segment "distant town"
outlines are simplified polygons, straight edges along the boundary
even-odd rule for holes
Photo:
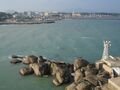
[[[36,11],[32,12],[34,11],[17,12],[16,11],[14,12],[0,12],[0,25],[3,24],[37,24],[50,23],[54,23],[59,20],[70,19],[94,19],[107,20],[105,19],[110,20],[120,20],[120,13],[102,13],[104,12],[99,13],[95,13],[81,12],[69,12],[71,13],[63,12],[51,12],[53,11],[49,12],[51,11],[47,12],[34,12]]]

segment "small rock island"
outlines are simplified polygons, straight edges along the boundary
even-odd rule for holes
[[[30,55],[26,56],[12,55],[11,58],[13,60],[9,61],[13,64],[22,63],[26,65],[26,67],[24,67],[19,70],[20,74],[24,76],[26,75],[35,74],[35,75],[40,77],[45,76],[50,77],[48,76],[53,76],[53,78],[52,83],[56,86],[60,86],[64,84],[70,84],[64,89],[67,90],[120,90],[120,57],[114,57],[110,55],[109,56],[109,51],[110,41],[104,41],[104,47],[102,59],[94,63],[91,63],[81,57],[76,58],[73,63],[74,64],[69,63],[61,62],[63,61],[49,60],[42,57],[44,56],[40,56]]]

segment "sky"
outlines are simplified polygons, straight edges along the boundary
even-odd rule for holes
[[[70,12],[72,11],[81,12],[79,11],[84,12],[115,12],[120,13],[120,0],[0,0],[0,11],[6,11],[10,10],[21,11],[63,11]]]

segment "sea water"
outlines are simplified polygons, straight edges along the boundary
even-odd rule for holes
[[[77,57],[82,57],[90,62],[94,62],[100,59],[101,59],[103,48],[103,40],[110,40],[112,45],[110,48],[110,54],[114,56],[120,56],[120,20],[63,20],[61,21],[57,21],[56,23],[50,24],[19,25],[0,25],[0,90],[65,90],[63,89],[67,86],[65,85],[59,87],[55,87],[52,83],[52,77],[47,78],[45,77],[36,77],[35,75],[31,75],[27,76],[24,77],[19,74],[19,69],[25,66],[26,65],[21,64],[13,65],[9,63],[10,61],[9,56],[13,55],[41,55],[51,60],[60,60],[68,63],[73,63],[74,59]]]

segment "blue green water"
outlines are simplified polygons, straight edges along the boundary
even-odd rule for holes
[[[82,57],[91,62],[93,62],[101,58],[103,46],[103,40],[111,40],[112,45],[110,49],[110,54],[114,56],[120,56],[120,39],[119,41],[120,33],[120,20],[67,20],[63,21],[59,21],[55,23],[51,24],[25,25],[1,25],[0,28],[0,90],[52,90],[64,90],[65,86],[64,84],[62,87],[56,87],[51,83],[52,81],[52,77],[47,78],[37,77],[34,75],[26,76],[24,77],[19,75],[19,69],[25,66],[21,64],[13,65],[8,62],[11,61],[7,58],[12,54],[27,55],[33,54],[36,55],[41,55],[50,59],[61,60],[66,62],[70,62],[72,63],[76,56],[77,57]]]

